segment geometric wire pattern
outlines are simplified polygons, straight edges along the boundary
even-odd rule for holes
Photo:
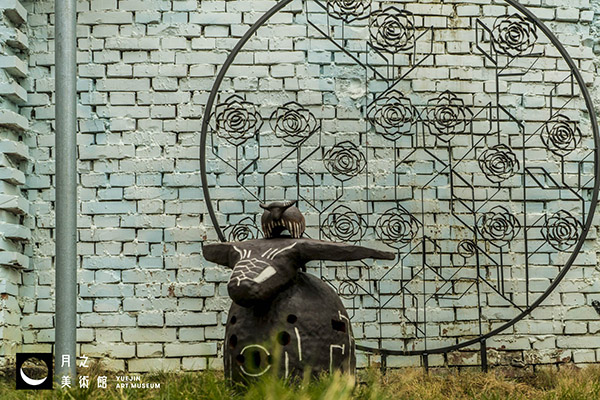
[[[368,245],[396,252],[395,262],[322,263],[308,266],[336,289],[351,313],[360,349],[388,354],[428,354],[445,352],[480,342],[516,323],[548,296],[573,264],[589,230],[598,195],[598,129],[588,91],[575,63],[548,28],[524,7],[511,0],[492,18],[479,12],[461,16],[455,9],[470,2],[424,7],[414,2],[305,0],[302,9],[289,10],[299,27],[279,42],[269,39],[271,56],[280,51],[287,56],[270,68],[292,66],[291,73],[282,73],[284,84],[272,93],[272,101],[256,98],[256,89],[269,92],[267,76],[256,88],[231,91],[221,87],[229,68],[248,43],[257,47],[271,16],[284,11],[291,1],[282,1],[262,17],[238,43],[216,79],[203,120],[201,150],[203,187],[215,233],[222,240],[243,240],[260,236],[258,202],[297,199],[307,221],[306,237]],[[209,171],[216,177],[232,177],[237,191],[229,197],[210,196],[216,185],[208,182]],[[243,206],[240,213],[229,212],[220,202],[238,198]]]

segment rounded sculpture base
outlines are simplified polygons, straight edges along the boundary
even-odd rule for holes
[[[354,340],[348,315],[341,301],[333,289],[321,280],[309,274],[299,272],[295,279],[269,303],[246,308],[233,303],[229,311],[224,350],[224,364],[226,377],[234,382],[244,382],[264,374],[268,371],[274,371],[282,378],[302,377],[306,369],[313,375],[337,370],[354,374],[356,361]]]

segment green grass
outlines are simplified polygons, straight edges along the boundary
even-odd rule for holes
[[[109,374],[109,384],[107,389],[97,389],[95,376],[103,375],[97,366],[89,373],[92,377],[90,389],[78,389],[46,391],[14,391],[14,380],[0,377],[0,398],[4,400],[23,399],[184,399],[210,400],[215,399],[264,400],[343,400],[347,399],[370,400],[432,400],[437,399],[518,400],[522,399],[549,400],[600,400],[600,367],[589,367],[584,369],[564,368],[560,370],[544,369],[534,372],[524,372],[516,373],[514,369],[506,370],[496,369],[488,373],[440,369],[426,374],[420,369],[405,369],[391,371],[384,375],[373,369],[359,372],[357,378],[341,375],[325,376],[315,382],[306,379],[301,382],[290,383],[268,376],[247,388],[230,386],[223,380],[222,372],[182,373],[162,373],[143,376],[142,382],[161,382],[161,388],[145,390],[114,388],[114,374]]]

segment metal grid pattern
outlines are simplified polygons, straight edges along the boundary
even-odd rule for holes
[[[204,190],[216,235],[222,240],[242,240],[260,236],[258,202],[297,199],[306,217],[308,237],[378,246],[397,252],[397,260],[387,263],[320,264],[313,270],[338,290],[353,318],[360,349],[384,354],[423,355],[446,352],[481,342],[518,322],[550,294],[574,262],[589,229],[598,194],[597,126],[588,92],[576,64],[549,29],[526,8],[511,0],[497,7],[493,16],[480,15],[456,16],[458,4],[427,8],[414,2],[342,1],[306,0],[302,9],[289,10],[306,35],[282,40],[281,47],[299,49],[305,56],[294,65],[295,74],[304,73],[303,83],[294,88],[294,79],[262,102],[255,91],[227,90],[220,86],[246,44],[259,39],[270,18],[291,3],[284,0],[262,17],[238,43],[216,80],[203,121],[201,156]],[[231,199],[210,195],[226,176],[235,180],[240,190]],[[227,200],[242,200],[242,214],[228,213]],[[208,182],[209,169],[217,185]]]

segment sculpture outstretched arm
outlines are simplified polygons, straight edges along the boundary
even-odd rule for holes
[[[305,240],[300,240],[298,244],[298,249],[304,262],[315,260],[344,261],[354,261],[367,258],[376,259],[384,259],[391,260],[395,259],[395,254],[391,252],[377,250],[360,246],[353,245],[342,243],[337,243],[307,239]]]
[[[233,265],[230,264],[230,256],[231,244],[227,243],[216,243],[212,244],[207,244],[203,245],[203,254],[205,259],[212,262],[231,268]]]

